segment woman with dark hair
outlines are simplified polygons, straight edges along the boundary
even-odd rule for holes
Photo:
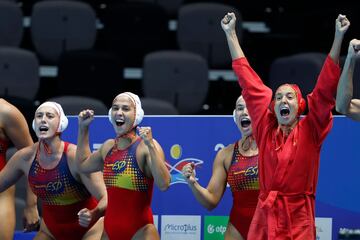
[[[89,146],[89,126],[93,119],[95,113],[91,110],[85,110],[79,113],[79,127],[77,157],[77,163],[80,170],[86,173],[90,173],[96,171],[103,171],[108,195],[108,204],[104,220],[104,231],[102,239],[120,239],[124,240],[137,239],[159,239],[159,235],[153,223],[153,217],[151,207],[153,184],[155,182],[159,189],[164,191],[169,187],[170,181],[170,175],[165,163],[163,150],[158,142],[153,138],[151,127],[138,127],[143,118],[144,114],[139,97],[131,92],[124,92],[116,96],[109,111],[109,119],[116,133],[116,138],[105,141],[98,151],[91,153]],[[138,130],[139,134],[135,131]]]
[[[75,162],[76,146],[70,143],[62,141],[60,137],[61,133],[67,128],[68,120],[63,111],[61,105],[54,102],[45,102],[38,107],[36,111],[32,126],[39,140],[39,141],[32,145],[24,148],[14,154],[5,167],[0,173],[0,192],[5,190],[13,184],[24,174],[27,178],[30,186],[35,195],[42,200],[43,218],[40,225],[40,229],[34,239],[49,240],[60,240],[99,239],[101,235],[103,226],[102,217],[107,203],[105,187],[101,172],[90,174],[83,174],[79,172]],[[93,194],[96,198],[92,197]]]
[[[252,134],[252,128],[251,121],[246,104],[242,96],[237,99],[233,115],[234,121],[241,133],[241,138],[234,143],[227,146],[218,152],[213,164],[212,176],[206,188],[202,187],[197,181],[195,175],[194,164],[189,163],[183,167],[183,174],[189,186],[197,200],[200,204],[209,210],[214,209],[220,201],[226,189],[227,183],[229,184],[233,198],[233,203],[226,231],[224,235],[224,240],[239,240],[246,239],[251,221],[256,208],[259,191],[258,172],[258,148]]]
[[[259,173],[260,191],[258,204],[248,234],[248,239],[316,239],[315,218],[315,196],[318,177],[319,163],[321,146],[332,126],[332,110],[335,104],[334,97],[340,74],[340,69],[338,64],[341,45],[344,35],[350,24],[345,16],[339,15],[335,22],[335,35],[332,47],[321,72],[314,90],[308,96],[309,114],[300,120],[300,114],[305,110],[305,101],[298,86],[293,84],[284,84],[277,89],[273,99],[271,89],[264,85],[261,79],[250,66],[241,48],[236,35],[235,28],[236,17],[233,13],[229,13],[222,19],[221,24],[226,36],[233,61],[232,65],[242,89],[243,96],[247,104],[252,122],[255,139],[259,148]]]

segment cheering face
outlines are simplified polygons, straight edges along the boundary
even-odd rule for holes
[[[116,133],[121,135],[128,132],[128,131],[132,129],[134,121],[135,121],[135,108],[134,104],[130,98],[129,96],[123,95],[118,95],[113,101],[111,113],[111,117],[113,125],[114,128]]]
[[[244,136],[248,136],[252,134],[252,130],[251,119],[248,113],[248,112],[245,101],[244,100],[242,96],[240,96],[237,101],[236,103],[235,114],[236,123],[243,137]]]
[[[60,118],[60,117],[57,112],[54,108],[47,106],[45,106],[40,108],[35,112],[34,123],[34,129],[37,136],[39,140],[53,137],[56,133],[59,126]]]
[[[297,122],[298,112],[298,103],[297,96],[295,91],[291,86],[287,85],[284,85],[279,87],[275,94],[275,99],[274,110],[279,124],[282,125],[291,126],[296,120]]]

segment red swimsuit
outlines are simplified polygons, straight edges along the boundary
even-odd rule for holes
[[[78,217],[77,213],[84,208],[92,209],[96,207],[97,202],[90,194],[83,184],[79,183],[71,174],[68,164],[66,154],[69,143],[65,143],[64,152],[57,166],[52,169],[45,169],[41,167],[37,159],[34,160],[29,171],[28,180],[32,190],[42,201],[43,217],[46,225],[53,236],[58,240],[80,240],[84,235],[92,226],[91,224],[86,228],[80,226],[78,222]]]
[[[110,240],[130,240],[138,230],[147,224],[153,224],[153,217],[151,208],[151,204],[153,185],[153,180],[146,177],[139,167],[136,158],[136,150],[141,140],[139,137],[136,142],[124,150],[118,150],[115,144],[114,146],[105,159],[104,164],[104,180],[107,188],[108,198],[108,203],[106,213],[104,220],[104,228]]]
[[[233,205],[230,213],[230,217],[229,221],[240,233],[242,237],[246,239],[250,224],[256,208],[258,199],[259,192],[258,169],[258,155],[250,157],[243,156],[239,151],[238,141],[234,145],[234,150],[231,164],[228,170],[228,175],[227,180],[230,186],[232,192],[233,198]]]
[[[6,163],[6,152],[8,148],[8,141],[1,139],[0,140],[0,171],[5,167]]]

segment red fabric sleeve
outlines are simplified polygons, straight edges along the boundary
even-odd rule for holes
[[[335,105],[335,96],[340,75],[340,69],[339,65],[332,60],[330,56],[328,56],[319,75],[316,85],[312,93],[308,95],[307,100],[308,100],[309,110],[308,117],[314,127],[313,132],[317,142],[321,144],[332,126],[333,120],[332,122],[333,117],[331,112]]]
[[[252,121],[252,125],[254,132],[255,137],[258,142],[261,139],[258,135],[259,130],[261,131],[263,123],[269,123],[271,117],[275,119],[275,115],[270,112],[268,108],[272,98],[272,90],[265,85],[257,74],[250,66],[246,58],[242,57],[234,60],[232,64],[233,69],[238,78],[238,82],[242,90],[242,95],[245,101]]]

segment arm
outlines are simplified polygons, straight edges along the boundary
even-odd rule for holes
[[[107,204],[107,196],[106,189],[102,174],[100,171],[92,173],[85,174],[79,171],[77,167],[76,154],[76,145],[70,144],[68,149],[67,156],[70,164],[69,165],[72,173],[80,178],[79,181],[81,181],[89,192],[98,200],[98,204],[94,209],[90,209],[84,208],[78,212],[79,224],[84,227],[88,227],[90,223],[96,222],[100,217],[104,216],[105,211]]]
[[[29,184],[27,182],[27,186],[26,191],[27,191],[26,198],[26,205],[24,209],[23,215],[23,220],[24,232],[37,231],[40,223],[40,219],[38,210],[37,205],[37,197],[32,191]]]
[[[355,120],[360,121],[360,99],[353,99],[353,76],[355,65],[356,56],[359,55],[360,44],[360,40],[354,39],[349,44],[348,52],[338,86],[337,90],[336,105],[336,110],[341,113],[346,115]]]
[[[105,215],[105,211],[107,206],[107,194],[105,184],[103,179],[102,172],[97,172],[88,174],[84,174],[80,173],[80,176],[83,183],[92,195],[98,200],[98,204],[95,208],[90,210],[85,208],[79,211],[78,216],[79,214],[79,224],[84,227],[87,227],[91,222],[95,222],[101,217]]]
[[[27,123],[24,117],[21,113],[15,106],[10,104],[2,106],[4,111],[3,118],[4,129],[7,136],[14,145],[18,150],[23,148],[29,146],[33,145],[33,141],[31,137]],[[24,209],[24,215],[23,219],[24,225],[24,230],[29,231],[36,230],[38,226],[39,220],[39,215],[37,207],[37,198],[30,188],[27,183],[26,192],[27,190],[26,201],[26,205]]]
[[[329,53],[329,55],[334,62],[337,63],[339,62],[339,59],[341,48],[342,43],[344,36],[348,29],[350,25],[350,21],[345,17],[347,16],[339,14],[336,20],[335,21],[335,33],[333,43]]]
[[[225,191],[226,187],[227,177],[227,173],[224,166],[224,161],[227,156],[231,156],[228,147],[219,151],[214,161],[212,175],[207,187],[207,188],[202,187],[196,180],[194,168],[194,164],[188,164],[184,166],[182,171],[184,176],[187,181],[190,188],[193,194],[199,203],[204,207],[209,210],[213,209],[217,206],[221,199]]]
[[[243,52],[238,39],[235,28],[236,21],[236,17],[234,13],[227,13],[221,21],[221,25],[223,30],[224,30],[227,40],[228,45],[232,59],[233,60],[235,60],[239,58],[245,57],[244,52]]]
[[[242,89],[242,94],[248,106],[248,110],[253,121],[254,130],[256,135],[256,130],[259,124],[261,119],[265,119],[264,116],[268,111],[268,107],[271,101],[272,95],[272,90],[265,86],[260,78],[254,70],[250,66],[242,50],[237,37],[235,29],[236,18],[234,13],[228,13],[221,22],[221,25],[225,33],[232,58],[233,62],[232,66],[236,75],[237,75],[239,84]]]
[[[2,104],[3,114],[2,113],[3,120],[3,128],[6,134],[6,135],[18,150],[28,146],[32,146],[33,142],[31,137],[27,123],[24,117],[18,109],[14,106],[10,104],[6,106]]]
[[[78,135],[76,155],[76,161],[77,167],[79,171],[85,173],[89,173],[99,171],[101,171],[103,167],[103,161],[104,143],[99,150],[92,153],[91,152],[89,144],[89,124],[93,121],[94,117],[94,112],[91,110],[85,110],[79,113],[78,120],[79,126],[78,131]]]
[[[0,172],[0,192],[2,192],[6,190],[17,182],[23,174],[24,172],[22,166],[23,168],[24,162],[23,160],[24,156],[24,149],[17,151],[11,158],[5,166]]]
[[[145,166],[149,168],[145,170],[150,170],[152,176],[153,176],[155,183],[161,191],[165,191],[169,187],[171,179],[170,174],[165,164],[165,160],[164,153],[160,145],[152,136],[152,132],[150,127],[138,127],[139,134],[142,139],[147,149],[145,156],[146,156],[146,162]]]
[[[309,109],[308,118],[312,120],[314,132],[313,132],[317,142],[321,143],[332,126],[332,116],[331,111],[335,104],[334,94],[336,94],[336,90],[340,74],[340,69],[338,64],[341,45],[344,35],[351,24],[344,15],[339,15],[335,23],[335,35],[332,47],[318,78],[316,85],[312,93],[308,97]]]

